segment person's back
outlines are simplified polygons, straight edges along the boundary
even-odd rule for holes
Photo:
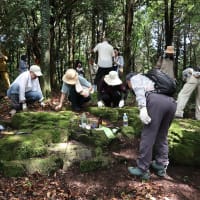
[[[98,51],[98,66],[104,68],[108,68],[112,67],[112,59],[114,55],[114,50],[112,46],[112,45],[109,44],[105,38],[104,41],[96,45],[95,49],[94,47],[94,52]]]
[[[174,71],[174,47],[172,46],[167,46],[167,47],[165,51],[163,56],[158,58],[160,59],[158,60],[156,65],[162,70],[160,71],[162,71],[167,74],[172,78],[175,78]]]

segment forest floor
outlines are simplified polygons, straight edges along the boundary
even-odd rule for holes
[[[152,173],[150,181],[142,182],[139,178],[131,176],[127,170],[127,166],[134,165],[138,154],[139,139],[135,139],[133,140],[125,140],[121,141],[118,148],[113,148],[112,145],[108,148],[108,153],[114,157],[118,161],[108,168],[85,173],[81,173],[77,164],[73,166],[67,171],[60,170],[51,176],[45,176],[38,174],[30,175],[26,177],[14,178],[7,178],[0,175],[0,200],[51,200],[121,200],[200,200],[200,169],[183,166],[174,166],[170,164],[167,171],[167,176],[161,179]],[[11,119],[9,115],[9,100],[6,98],[0,98],[0,121],[8,121]],[[46,108],[44,108],[45,111],[54,112],[53,108],[58,100],[58,95],[54,95],[56,96],[50,100]],[[42,111],[40,107],[37,105],[29,109],[33,111]]]

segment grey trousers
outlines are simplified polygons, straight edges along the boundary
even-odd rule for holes
[[[141,138],[139,152],[139,156],[137,160],[137,164],[139,168],[145,171],[148,170],[152,160],[153,154],[154,151],[155,155],[155,159],[158,164],[165,166],[167,166],[169,162],[168,159],[168,139],[167,141],[168,130],[174,117],[174,116],[176,109],[176,103],[174,99],[165,95],[154,93],[149,93],[147,96],[147,109],[148,113],[151,118],[151,120],[150,124],[146,125],[145,124],[141,134]]]

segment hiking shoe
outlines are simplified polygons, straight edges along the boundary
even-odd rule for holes
[[[150,178],[150,174],[149,171],[145,171],[147,172],[141,170],[140,168],[136,167],[128,167],[128,170],[131,175],[139,176],[140,178],[144,180],[148,180]]]
[[[12,117],[16,114],[16,110],[14,109],[12,109],[9,113],[11,116]]]
[[[155,171],[156,175],[161,176],[159,177],[163,177],[167,174],[166,173],[167,166],[164,166],[159,164],[155,161],[153,161],[151,165],[152,169]]]

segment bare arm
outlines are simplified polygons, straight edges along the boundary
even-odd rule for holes
[[[62,93],[61,94],[59,105],[58,104],[55,108],[55,110],[60,110],[62,108],[65,97],[65,95],[66,94]]]

